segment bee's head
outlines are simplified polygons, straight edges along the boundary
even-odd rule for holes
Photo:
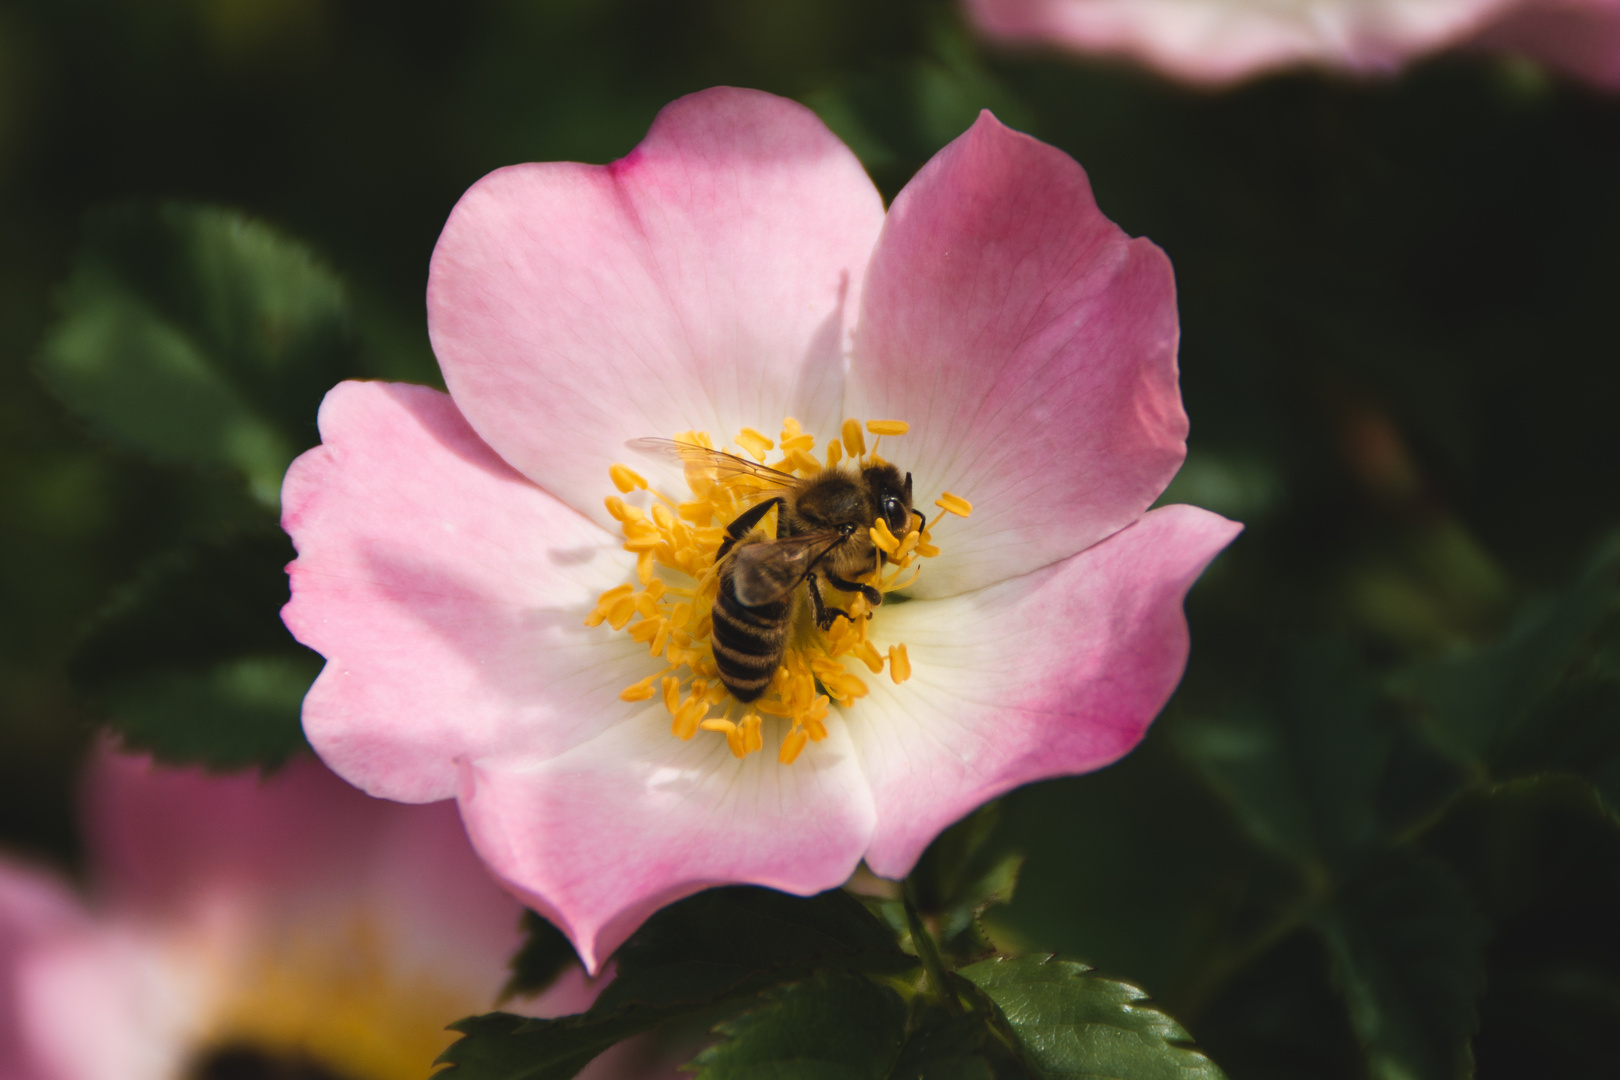
[[[885,463],[866,467],[861,474],[871,498],[875,518],[883,521],[891,533],[898,537],[909,531],[912,508],[912,479],[909,471],[903,477],[893,465]]]

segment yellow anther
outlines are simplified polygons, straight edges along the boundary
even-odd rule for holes
[[[932,558],[940,555],[940,550],[937,546],[924,542],[919,542],[916,546],[915,550],[916,554],[926,558]]]
[[[652,619],[658,616],[660,612],[660,608],[650,590],[633,595],[637,612],[645,619]]]
[[[774,448],[775,444],[762,433],[752,428],[744,427],[734,441],[753,456],[756,461],[764,462],[766,452]]]
[[[966,518],[972,513],[972,504],[967,500],[945,491],[934,504],[947,512]]]
[[[673,715],[679,710],[679,680],[675,677],[666,675],[661,680],[662,699],[667,711]]]
[[[619,697],[626,702],[635,702],[648,700],[654,696],[656,692],[651,684],[658,676],[650,676],[620,691]]]
[[[744,743],[745,753],[752,753],[761,750],[763,746],[762,727],[762,719],[759,715],[751,713],[745,717],[741,723],[740,728]]]
[[[622,493],[627,493],[638,488],[643,489],[647,487],[647,483],[645,479],[635,472],[622,464],[612,464],[609,469],[610,477],[615,487]]]
[[[838,465],[842,457],[842,444],[837,440],[833,440],[828,443],[827,449],[826,464],[827,469],[833,469]]]
[[[606,618],[609,624],[614,630],[623,629],[635,612],[635,599],[628,594],[617,598],[608,606]]]
[[[809,475],[814,475],[822,470],[822,464],[815,458],[802,449],[794,448],[788,452],[783,464],[794,471]]]
[[[649,585],[654,579],[654,569],[655,563],[653,551],[643,551],[638,554],[636,567],[637,579],[644,587]]]
[[[655,600],[660,600],[668,588],[662,580],[655,580],[646,587],[645,594]]]
[[[906,434],[909,430],[909,425],[906,421],[890,420],[868,420],[865,425],[868,432],[878,436],[897,436]]]
[[[671,730],[674,736],[684,741],[692,738],[698,730],[699,716],[684,709],[677,712],[672,719]]]
[[[737,730],[737,726],[732,721],[721,718],[712,718],[701,721],[699,726],[702,730],[730,732]]]
[[[666,533],[672,532],[676,529],[677,521],[675,514],[661,503],[653,505],[652,514],[656,527]]]
[[[847,454],[851,457],[859,457],[865,453],[866,446],[860,423],[853,419],[846,419],[843,424],[841,430],[842,443]]]
[[[903,642],[889,646],[888,655],[891,678],[897,685],[904,682],[911,676],[911,668],[906,646]]]
[[[783,742],[779,752],[778,759],[780,763],[785,765],[792,764],[803,750],[809,740],[807,732],[802,729],[795,729],[789,733]]]
[[[645,619],[629,627],[627,634],[634,641],[644,644],[653,641],[665,624],[661,617],[649,620]]]
[[[604,503],[610,515],[620,522],[627,522],[638,521],[643,518],[644,514],[639,508],[630,506],[617,496],[609,496],[604,499]]]
[[[880,674],[883,669],[883,657],[870,642],[862,641],[857,647],[851,650],[852,655],[861,660],[873,674]]]
[[[808,451],[814,447],[815,440],[813,435],[802,434],[789,438],[784,438],[781,445],[782,452],[789,455],[793,450]]]
[[[899,546],[899,542],[888,528],[885,522],[879,519],[869,530],[873,543],[889,555],[894,555]]]

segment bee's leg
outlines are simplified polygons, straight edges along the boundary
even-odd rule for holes
[[[826,606],[820,592],[817,574],[812,572],[806,578],[812,600],[815,620],[819,629],[825,631],[830,629],[834,620],[840,616],[848,618],[848,614],[843,610]]]
[[[722,543],[716,553],[716,563],[725,556],[736,542],[749,533],[766,515],[773,507],[783,503],[782,497],[775,497],[764,501],[742,513],[727,526],[727,538]]]
[[[827,577],[829,584],[840,590],[848,592],[859,592],[864,596],[870,606],[875,607],[881,605],[883,600],[882,593],[877,589],[867,585],[846,581],[828,572]]]

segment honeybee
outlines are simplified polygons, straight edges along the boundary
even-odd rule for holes
[[[761,501],[732,520],[716,556],[719,571],[718,590],[711,614],[713,655],[723,683],[739,702],[750,703],[766,690],[780,663],[799,609],[801,584],[806,585],[816,624],[825,631],[843,611],[830,605],[821,594],[821,582],[843,592],[859,593],[874,607],[882,603],[882,592],[857,580],[878,567],[884,556],[871,539],[869,529],[881,520],[896,537],[909,531],[912,506],[912,476],[885,462],[854,469],[829,468],[804,479],[725,452],[660,438],[644,438],[627,444],[637,451],[673,459],[716,479],[746,475],[781,493]],[[779,512],[775,539],[754,530],[774,506]]]

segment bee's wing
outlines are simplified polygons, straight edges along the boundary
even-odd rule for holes
[[[713,481],[737,477],[751,477],[762,486],[770,488],[791,488],[799,486],[800,481],[792,475],[726,452],[664,438],[649,437],[629,440],[626,447],[639,452],[680,462],[684,465],[689,486],[699,477]]]
[[[756,542],[738,546],[731,554],[732,589],[738,601],[746,606],[755,607],[779,601],[791,593],[806,577],[826,554],[845,537],[841,532],[824,532]]]

